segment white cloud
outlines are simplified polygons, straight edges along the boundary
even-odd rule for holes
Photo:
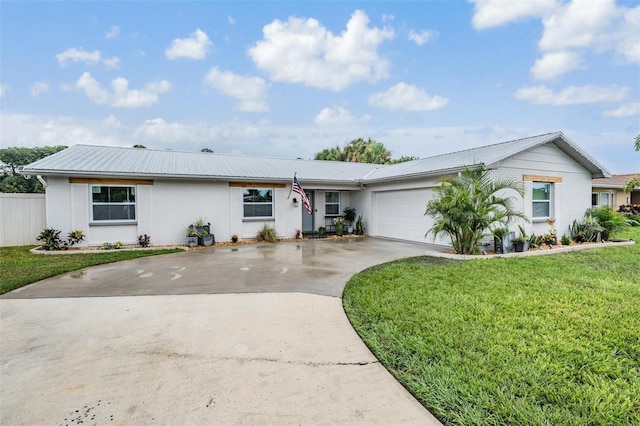
[[[573,52],[567,51],[559,51],[557,52],[547,53],[541,58],[537,60],[531,70],[532,75],[535,79],[548,80],[558,77],[570,71],[581,67],[581,59],[579,55]]]
[[[105,32],[104,36],[107,39],[117,38],[120,33],[120,29],[119,27],[114,25],[114,26],[111,27],[109,31]]]
[[[369,18],[363,11],[355,11],[346,25],[346,29],[339,35],[334,35],[313,18],[306,19],[291,17],[285,22],[275,20],[263,28],[264,38],[249,49],[248,53],[258,68],[268,73],[271,79],[278,81],[304,84],[308,86],[339,91],[357,82],[364,81],[373,82],[388,77],[388,62],[380,58],[377,51],[378,46],[385,40],[392,39],[394,34],[392,29],[369,28]]]
[[[115,127],[120,127],[122,124],[120,120],[114,115],[110,114],[101,122],[105,125]]]
[[[231,25],[235,25],[236,22],[234,18],[230,15],[228,15],[227,20],[228,18],[228,23]]]
[[[7,92],[9,88],[8,86],[4,84],[0,84],[0,98],[3,98]]]
[[[42,93],[48,92],[49,90],[49,84],[45,82],[36,82],[31,85],[31,95],[32,97],[36,97],[40,95]]]
[[[411,30],[408,35],[408,39],[414,42],[418,45],[421,46],[434,39],[439,34],[435,31],[421,30],[419,31]]]
[[[65,66],[71,63],[79,62],[83,62],[93,64],[100,62],[101,58],[101,54],[99,50],[94,50],[93,52],[89,52],[82,49],[70,48],[65,51],[56,55],[56,59],[57,59],[60,66]]]
[[[440,96],[431,96],[418,87],[401,82],[393,86],[385,92],[376,93],[369,96],[369,105],[372,106],[386,108],[392,110],[423,111],[437,110],[447,105],[449,101],[448,99]]]
[[[112,58],[105,58],[103,61],[104,64],[109,68],[117,68],[119,64],[120,61],[119,58],[115,57],[110,57]]]
[[[568,105],[620,102],[626,100],[631,90],[627,87],[621,87],[616,85],[604,86],[595,86],[591,85],[579,86],[570,86],[565,88],[559,92],[555,92],[543,85],[539,86],[524,87],[516,91],[514,95],[517,99],[527,101],[534,104],[559,106]]]
[[[543,20],[544,32],[539,42],[540,49],[544,51],[572,48],[582,48],[593,47],[602,36],[618,13],[614,0],[573,0],[559,8],[556,12]]]
[[[498,26],[517,20],[530,17],[541,17],[557,8],[557,0],[468,0],[475,4],[475,8],[472,22],[475,29],[480,30]]]
[[[90,73],[85,71],[77,81],[75,87],[84,91],[87,96],[95,103],[100,105],[107,104],[111,106],[132,109],[136,108],[147,107],[158,102],[159,94],[169,91],[171,87],[170,83],[165,80],[155,83],[150,83],[143,89],[137,90],[128,88],[129,82],[125,79],[121,77],[112,80],[111,85],[114,92],[110,93],[101,87],[100,83],[93,78]]]
[[[169,47],[165,50],[165,54],[168,59],[173,60],[178,58],[201,59],[205,58],[212,43],[206,33],[197,28],[193,33],[191,33],[189,38],[182,39],[178,38],[174,39]]]
[[[256,77],[246,77],[235,74],[229,71],[220,71],[217,67],[213,67],[209,71],[205,78],[205,84],[206,84],[218,90],[227,96],[237,99],[240,101],[236,108],[241,111],[256,112],[267,111],[268,107],[266,101],[266,91],[267,87],[265,82],[262,78]]]
[[[343,107],[339,106],[334,108],[327,107],[322,109],[315,117],[314,122],[319,125],[329,126],[332,125],[345,125],[353,123],[358,120],[346,109]]]
[[[101,62],[108,67],[111,68],[117,67],[119,63],[119,59],[115,57],[108,58],[103,60],[101,52],[98,49],[91,52],[75,48],[70,48],[65,51],[55,56],[60,66],[66,66],[73,63],[82,62],[86,64],[96,64]]]
[[[640,102],[631,102],[620,105],[618,108],[611,110],[605,110],[603,113],[603,117],[608,118],[622,118],[631,117],[635,116],[640,115]]]

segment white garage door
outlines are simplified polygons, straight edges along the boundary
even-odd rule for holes
[[[425,238],[425,234],[432,225],[432,217],[424,215],[427,202],[433,198],[433,189],[418,189],[374,192],[375,236],[427,243],[433,243],[431,236]]]

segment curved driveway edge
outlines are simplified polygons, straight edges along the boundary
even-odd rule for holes
[[[0,302],[1,345],[0,350],[0,424],[13,424],[107,424],[340,425],[440,424],[384,369],[353,330],[344,313],[339,296],[349,276],[365,267],[402,257],[425,254],[425,246],[369,239],[356,243],[305,242],[296,250],[296,244],[283,244],[234,252],[199,252],[138,259],[107,266],[89,268],[76,274],[46,280],[5,295]],[[165,294],[182,288],[186,294]],[[122,295],[134,288],[138,296]],[[156,295],[139,296],[155,289]]]

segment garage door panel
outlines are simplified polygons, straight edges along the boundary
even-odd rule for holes
[[[426,239],[425,234],[432,224],[432,218],[424,215],[427,202],[433,198],[433,190],[427,188],[407,190],[375,192],[376,236],[422,242],[431,242],[430,238]]]

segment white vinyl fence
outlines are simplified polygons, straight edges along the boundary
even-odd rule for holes
[[[36,238],[40,232],[46,225],[45,194],[39,194],[0,193],[0,247],[38,244]]]

